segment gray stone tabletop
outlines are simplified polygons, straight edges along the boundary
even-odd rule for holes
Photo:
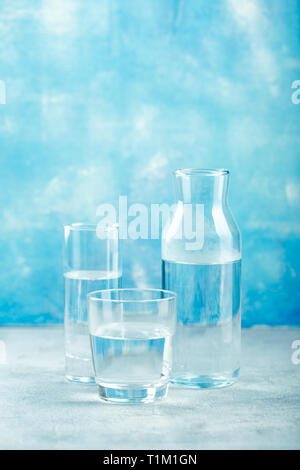
[[[276,327],[259,327],[243,330],[243,357],[240,381],[232,387],[211,391],[170,388],[167,400],[154,404],[130,406],[100,403],[95,386],[71,384],[64,379],[63,327],[1,327],[0,332],[0,346],[2,351],[0,369],[0,449],[187,449],[300,449],[300,366],[292,362],[292,343],[300,338],[300,328]]]

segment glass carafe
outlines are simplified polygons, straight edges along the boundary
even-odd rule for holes
[[[177,324],[174,342],[174,347],[172,383],[190,387],[213,388],[232,384],[238,378],[240,366],[241,306],[241,237],[228,205],[227,198],[229,171],[222,170],[183,169],[175,172],[178,201],[171,221],[165,229],[162,238],[162,268],[163,288],[177,293]]]

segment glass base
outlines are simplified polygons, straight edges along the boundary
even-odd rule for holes
[[[65,372],[67,380],[71,382],[83,384],[96,384],[95,379],[93,371],[92,362],[90,358],[79,356],[72,355],[68,353],[65,357]]]
[[[70,375],[66,375],[66,379],[70,382],[82,384],[87,384],[94,385],[96,384],[95,379],[94,377],[76,376]]]
[[[239,375],[240,369],[235,370],[231,376],[227,376],[215,375],[210,376],[206,375],[194,377],[190,376],[172,377],[171,381],[172,384],[188,388],[213,389],[217,388],[221,388],[229,386],[233,384],[237,381]]]
[[[138,388],[135,386],[126,387],[117,385],[113,386],[110,384],[97,384],[100,400],[102,401],[119,404],[139,404],[150,403],[155,401],[160,400],[166,397],[168,389],[168,384]]]

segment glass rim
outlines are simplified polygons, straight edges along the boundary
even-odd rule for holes
[[[104,302],[125,303],[143,303],[154,302],[169,301],[176,300],[176,293],[172,291],[162,289],[148,288],[113,288],[111,289],[103,289],[95,291],[88,293],[88,299],[92,301],[99,302]],[[109,292],[152,292],[168,294],[168,296],[163,298],[145,299],[122,299],[100,298],[95,296],[96,294],[103,293],[107,293]]]
[[[218,168],[211,169],[191,168],[185,168],[181,169],[178,169],[173,172],[177,176],[183,176],[181,175],[188,176],[198,175],[207,176],[225,176],[230,174],[229,170],[227,169],[222,168],[218,169]]]
[[[80,221],[79,223],[65,224],[64,225],[64,229],[67,230],[65,229],[76,231],[88,231],[88,230],[92,231],[96,231],[97,229],[97,224],[81,223]],[[108,224],[102,228],[105,231],[118,231],[119,227],[119,223],[116,223],[112,224]]]

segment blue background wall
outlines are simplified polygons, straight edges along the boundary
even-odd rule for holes
[[[171,202],[173,197],[171,170],[180,167],[223,167],[231,169],[230,202],[243,235],[243,315],[245,327],[257,323],[300,325],[299,262],[300,202],[300,105],[292,104],[292,82],[300,79],[300,2],[296,0],[125,0],[0,0],[0,78],[6,85],[6,105],[0,105],[1,214],[0,324],[61,322],[63,317],[62,242],[62,223],[95,219],[96,206],[104,202],[116,203],[119,194],[128,195],[128,202]],[[158,241],[127,241],[124,247],[126,285],[160,285],[160,250]]]

